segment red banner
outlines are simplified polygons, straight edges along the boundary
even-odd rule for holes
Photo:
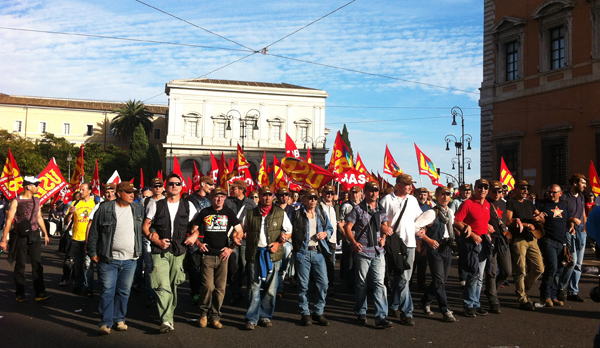
[[[192,181],[191,185],[192,189],[192,192],[195,192],[199,190],[200,188],[200,180],[202,175],[201,174],[198,170],[196,166],[196,161],[193,161],[193,166]]]
[[[60,192],[63,188],[67,186],[67,182],[62,175],[58,166],[53,157],[47,166],[38,176],[39,182],[37,196],[41,197],[40,198],[40,204],[44,204],[49,198]]]
[[[269,186],[270,182],[267,168],[266,157],[266,153],[264,150],[263,154],[263,158],[261,162],[258,174],[258,184],[262,187]]]
[[[91,183],[92,189],[92,193],[98,196],[100,195],[100,180],[99,178],[98,163],[96,158],[95,164],[95,168],[92,181]]]
[[[344,191],[348,191],[354,186],[360,186],[362,189],[369,180],[369,173],[362,173],[355,169],[347,169],[347,170],[337,175],[335,180],[341,184]]]
[[[286,173],[289,180],[294,183],[302,187],[318,189],[325,185],[333,179],[335,178],[335,175],[328,171],[316,165],[294,158],[288,157],[281,160],[281,169]]]
[[[340,173],[349,168],[353,168],[353,159],[350,150],[347,145],[342,139],[340,134],[338,130],[338,132],[334,144],[328,170],[335,173]]]
[[[5,165],[3,169],[2,175],[0,177],[0,188],[6,198],[10,200],[15,198],[23,189],[22,185],[23,179],[17,164],[9,147],[9,150]]]
[[[284,157],[292,157],[298,159],[302,158],[301,157],[296,145],[289,135],[286,132],[286,156]]]
[[[600,181],[594,165],[592,160],[591,160],[589,171],[589,179],[592,192],[597,196],[600,195]]]
[[[391,175],[394,177],[396,177],[403,173],[399,166],[395,161],[391,154],[387,145],[386,144],[386,149],[384,157],[384,173],[387,174]]]
[[[181,171],[179,163],[176,157],[177,156],[174,156],[173,173],[177,174],[181,179],[182,185],[182,189],[181,193],[189,192],[188,191],[188,186],[184,177]]]

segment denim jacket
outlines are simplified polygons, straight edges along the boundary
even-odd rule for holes
[[[296,211],[293,224],[292,241],[294,251],[302,254],[306,253],[310,239],[309,228],[309,223],[305,208],[303,205],[301,208]],[[327,241],[331,236],[333,232],[333,228],[326,214],[317,206],[315,209],[316,214],[317,232],[322,231],[327,232],[327,238],[319,240],[320,248],[328,253],[332,253],[329,249]]]
[[[117,223],[115,210],[116,200],[101,203],[94,215],[90,229],[88,239],[88,253],[90,257],[98,256],[101,262],[113,262],[112,251],[113,241]],[[134,221],[135,244],[134,257],[140,257],[142,244],[142,223],[144,210],[142,205],[134,202],[130,206],[132,210]]]

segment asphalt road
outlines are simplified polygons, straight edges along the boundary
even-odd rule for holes
[[[145,293],[132,293],[127,317],[128,331],[102,336],[96,334],[98,319],[98,296],[88,298],[72,294],[69,287],[58,287],[61,276],[63,254],[57,252],[58,238],[53,237],[50,245],[42,249],[46,289],[53,297],[43,304],[34,302],[29,266],[27,287],[29,302],[17,303],[14,299],[13,269],[6,260],[7,254],[0,255],[0,347],[90,347],[189,347],[207,345],[214,347],[302,346],[355,347],[380,347],[384,346],[415,347],[590,347],[600,324],[600,305],[589,300],[589,290],[598,283],[598,276],[582,275],[580,293],[587,301],[583,303],[566,302],[564,307],[542,308],[532,312],[525,312],[518,309],[513,285],[501,289],[502,314],[490,314],[484,317],[468,318],[462,315],[456,267],[452,268],[448,286],[448,297],[458,322],[444,323],[434,301],[432,308],[436,314],[428,318],[415,309],[415,327],[401,326],[393,317],[394,328],[377,331],[373,326],[372,302],[368,314],[369,326],[356,325],[353,310],[353,295],[345,293],[343,283],[336,283],[336,296],[328,298],[324,315],[332,321],[329,327],[314,326],[300,327],[296,291],[286,284],[287,292],[282,300],[278,300],[272,328],[257,327],[254,331],[244,331],[244,303],[237,306],[224,305],[223,329],[199,328],[197,324],[198,309],[192,305],[187,281],[179,289],[179,305],[175,314],[175,332],[161,335],[158,330],[159,321],[156,309],[145,309]],[[420,291],[412,291],[416,303],[421,295]],[[594,259],[590,250],[586,256],[588,261]],[[539,294],[537,287],[530,293],[535,296]]]

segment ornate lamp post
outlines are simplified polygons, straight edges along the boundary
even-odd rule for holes
[[[70,164],[72,160],[72,157],[70,153],[69,153],[66,159],[68,163],[68,179],[70,182],[71,178],[70,169]]]
[[[258,120],[260,117],[260,112],[256,109],[252,109],[248,110],[244,116],[237,110],[233,109],[227,112],[224,116],[228,120],[226,130],[231,131],[231,120],[235,119],[234,115],[236,112],[240,121],[240,126],[242,130],[242,133],[240,137],[242,140],[242,152],[244,149],[246,134],[246,127],[252,124],[252,130],[258,130]]]
[[[452,169],[455,169],[455,164],[459,165],[458,166],[458,182],[460,186],[464,183],[465,157],[465,142],[467,146],[466,150],[471,150],[471,146],[472,136],[464,133],[464,119],[462,110],[456,106],[451,109],[451,113],[453,118],[452,125],[457,125],[456,118],[458,115],[461,119],[461,134],[460,138],[458,138],[452,134],[446,135],[445,139],[446,145],[446,151],[450,150],[449,146],[450,142],[454,144],[456,152],[456,158],[452,158]],[[467,162],[468,166],[468,169],[470,169],[471,159],[469,158]]]

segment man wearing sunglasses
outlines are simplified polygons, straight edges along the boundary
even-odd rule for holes
[[[531,201],[526,199],[531,187],[531,186],[526,180],[518,180],[515,185],[512,196],[507,202],[507,224],[512,237],[511,251],[513,264],[513,270],[516,292],[518,296],[519,308],[523,310],[531,311],[535,311],[535,306],[530,300],[527,293],[533,286],[544,270],[541,252],[536,239],[533,233],[536,229],[535,223],[544,223],[544,218],[535,207]]]
[[[342,237],[344,224],[340,217],[340,206],[335,202],[334,197],[335,193],[333,187],[328,184],[321,189],[321,200],[319,203],[320,208],[327,214],[331,224],[334,228],[332,235],[327,242],[332,253],[330,253],[326,259],[328,278],[328,295],[334,296],[335,292],[333,288],[334,282],[334,270],[336,259],[335,251],[337,246],[338,238],[338,234]]]
[[[23,302],[27,301],[25,294],[25,273],[27,256],[29,255],[32,271],[33,283],[36,301],[43,301],[48,300],[51,296],[45,292],[43,277],[43,267],[41,263],[41,251],[40,234],[39,230],[41,229],[44,235],[44,245],[49,245],[49,238],[41,212],[39,198],[34,196],[38,191],[39,179],[32,176],[25,176],[23,179],[23,192],[11,201],[10,207],[6,215],[6,222],[4,228],[4,233],[0,242],[0,249],[4,251],[8,251],[7,238],[11,232],[10,245],[9,261],[15,260],[14,277],[16,288],[16,302]],[[27,220],[30,222],[29,230],[20,232],[19,226],[21,222]],[[28,232],[24,236],[22,232]]]
[[[489,191],[489,181],[485,179],[479,179],[475,182],[473,195],[462,203],[456,212],[454,226],[460,232],[459,247],[460,260],[465,277],[465,287],[463,291],[463,303],[464,313],[466,317],[486,316],[488,312],[481,308],[480,301],[480,297],[484,273],[487,260],[492,250],[491,242],[488,232],[493,232],[493,227],[489,225],[490,215],[490,203],[486,201],[486,197]]]
[[[197,229],[193,229],[191,234],[188,238],[188,224],[196,213],[195,207],[190,203],[181,199],[182,179],[178,174],[172,173],[166,177],[166,188],[167,198],[156,202],[152,201],[147,206],[143,229],[144,236],[152,243],[151,248],[153,267],[151,275],[151,281],[158,300],[157,305],[161,322],[160,332],[165,333],[174,331],[173,316],[177,303],[177,286],[185,281],[185,274],[183,270],[183,261],[187,247],[194,244],[199,234]]]
[[[266,186],[260,189],[260,201],[257,207],[248,212],[246,230],[246,252],[244,256],[247,262],[250,285],[249,307],[246,314],[246,330],[253,330],[257,324],[264,327],[272,327],[271,320],[274,314],[276,298],[275,294],[278,275],[282,260],[285,253],[283,246],[291,236],[292,225],[285,211],[279,207],[273,205],[273,192],[270,187]]]

